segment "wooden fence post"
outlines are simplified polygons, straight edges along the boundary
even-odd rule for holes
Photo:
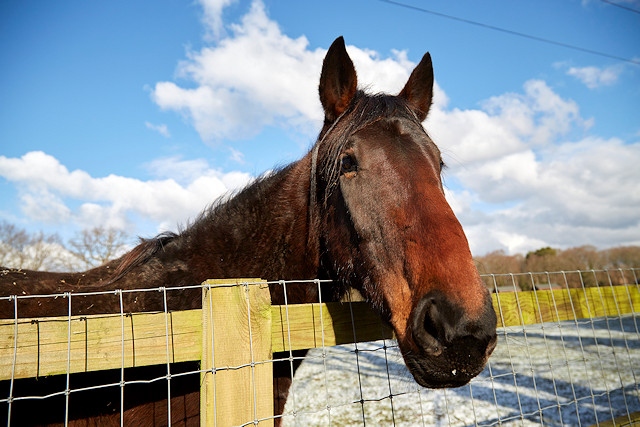
[[[234,279],[230,280],[209,280],[204,282],[202,312],[202,322],[203,332],[201,369],[207,371],[201,373],[201,426],[234,426],[261,420],[259,426],[273,426],[273,380],[271,342],[271,308],[269,288],[265,282],[255,279]]]

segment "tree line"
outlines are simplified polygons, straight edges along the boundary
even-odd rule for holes
[[[493,274],[498,276],[485,279],[489,287],[513,287],[515,283],[521,290],[529,290],[536,286],[560,284],[566,283],[569,287],[585,287],[610,284],[614,285],[637,282],[640,277],[640,246],[623,246],[600,250],[593,246],[587,245],[562,250],[549,247],[545,247],[529,252],[525,255],[520,254],[508,255],[502,250],[474,258],[480,274]],[[620,271],[632,268],[638,268],[638,272],[630,272]],[[546,272],[558,272],[550,275]],[[513,274],[513,276],[503,276],[508,274]]]

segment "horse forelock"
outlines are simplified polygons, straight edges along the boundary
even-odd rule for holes
[[[415,113],[411,109],[405,100],[398,97],[382,93],[376,94],[369,94],[363,91],[358,91],[347,110],[332,124],[321,133],[314,149],[319,152],[319,175],[326,185],[324,201],[325,204],[338,182],[340,174],[340,155],[348,146],[350,137],[360,130],[380,120],[393,117],[404,118],[422,126]]]

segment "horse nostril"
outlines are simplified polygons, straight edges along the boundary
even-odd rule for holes
[[[412,321],[412,332],[414,340],[421,350],[430,355],[440,355],[447,347],[458,346],[463,342],[468,344],[483,356],[489,355],[495,346],[495,321],[491,322],[490,315],[496,316],[490,306],[490,313],[473,322],[469,321],[462,308],[448,299],[441,292],[433,291],[423,297],[418,303],[414,309]]]
[[[443,302],[442,297],[436,294],[430,293],[422,298],[415,307],[412,322],[412,331],[414,340],[423,351],[432,356],[439,356],[443,351],[445,346],[450,340],[453,332],[450,326],[450,322],[445,321],[443,317],[443,311],[447,311]]]
[[[438,308],[437,301],[433,298],[429,298],[424,309],[425,311],[424,319],[419,326],[423,327],[426,332],[432,336],[437,339],[439,335],[438,327],[437,329],[436,323],[438,316]]]

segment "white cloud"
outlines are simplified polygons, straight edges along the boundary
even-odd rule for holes
[[[277,118],[285,118],[290,126],[295,126],[297,122],[306,125],[309,120],[320,122],[321,112],[316,93],[317,80],[324,52],[320,50],[308,51],[308,41],[303,37],[292,39],[282,34],[277,24],[267,18],[262,2],[254,2],[249,13],[244,16],[241,23],[230,26],[233,36],[222,40],[217,46],[204,48],[198,52],[190,52],[187,59],[180,64],[178,74],[194,82],[196,88],[183,88],[172,82],[157,82],[152,95],[155,102],[163,109],[179,111],[189,119],[204,140],[236,139],[254,136],[263,126],[274,123]]]
[[[48,223],[54,223],[65,222],[71,219],[71,211],[58,196],[44,189],[34,189],[31,191],[22,193],[20,196],[21,207],[24,214],[32,220]]]
[[[155,125],[149,122],[145,122],[145,126],[149,129],[154,131],[167,138],[171,136],[167,126],[166,124]]]
[[[529,80],[524,85],[524,94],[507,94],[491,98],[483,104],[483,109],[497,116],[502,127],[513,132],[533,145],[543,145],[551,143],[557,136],[565,134],[577,124],[587,129],[590,125],[590,121],[581,118],[578,105],[574,101],[563,99],[552,90],[543,80]]]
[[[554,143],[558,136],[564,135],[576,127],[586,130],[590,125],[590,120],[582,119],[576,102],[562,99],[549,88],[544,81],[530,80],[524,84],[524,94],[509,93],[493,97],[482,103],[482,110],[449,110],[435,104],[426,123],[427,128],[447,157],[453,155],[453,161],[445,159],[450,166],[463,165],[467,167],[476,162],[489,162],[534,148]]]
[[[219,39],[224,31],[224,25],[222,15],[224,8],[235,2],[235,0],[199,0],[203,8],[203,22],[205,26],[206,33],[204,37],[208,40],[215,40]]]
[[[157,178],[164,178],[173,179],[182,184],[190,182],[194,180],[198,177],[206,174],[209,168],[208,163],[203,159],[184,160],[179,156],[174,156],[155,159],[144,166],[151,174]]]
[[[640,192],[637,187],[640,180],[640,142],[628,143],[616,138],[607,139],[584,135],[593,121],[582,118],[577,103],[560,97],[544,81],[532,80],[524,84],[522,93],[510,93],[494,97],[481,104],[482,110],[435,109],[426,126],[444,154],[449,170],[446,174],[455,185],[448,197],[466,229],[474,253],[481,254],[497,249],[513,252],[524,252],[547,245],[565,247],[588,243],[603,246],[626,244],[640,244]],[[580,134],[574,141],[567,137]]]
[[[582,117],[578,103],[561,97],[543,80],[530,80],[516,93],[499,94],[481,103],[480,108],[464,110],[449,107],[446,93],[436,85],[434,104],[425,126],[443,152],[449,168],[447,196],[467,232],[473,252],[478,255],[498,249],[521,253],[547,245],[556,246],[640,244],[640,190],[640,142],[589,135],[592,119]],[[256,1],[239,23],[226,26],[230,35],[224,37],[223,9],[229,1],[203,2],[208,35],[220,37],[215,44],[188,54],[177,70],[186,83],[158,82],[151,97],[162,108],[185,115],[205,140],[248,138],[260,132],[266,126],[278,126],[307,135],[319,128],[322,116],[317,96],[317,86],[324,49],[311,49],[306,37],[290,38],[267,16],[262,2]],[[0,175],[21,187],[20,203],[25,216],[44,221],[74,222],[88,226],[97,224],[127,227],[135,216],[159,224],[159,229],[169,229],[193,216],[224,191],[242,186],[251,179],[246,173],[213,171],[204,159],[188,160],[177,157],[157,159],[146,165],[156,179],[145,181],[119,176],[94,177],[81,170],[70,171],[56,159],[42,152],[30,152],[20,158],[0,157]],[[414,65],[401,50],[386,58],[369,49],[347,46],[358,70],[361,85],[371,90],[398,93]],[[231,160],[243,162],[243,154],[229,147]],[[602,74],[594,80],[598,85],[608,81]]]
[[[8,158],[0,155],[0,176],[16,184],[21,190],[21,209],[26,216],[33,220],[52,223],[75,222],[84,228],[102,226],[124,229],[130,228],[131,215],[155,222],[165,229],[175,229],[175,225],[195,216],[207,205],[226,192],[242,186],[252,180],[248,174],[238,172],[224,173],[212,169],[202,160],[185,161],[175,158],[161,159],[151,163],[149,167],[157,170],[159,174],[168,174],[175,177],[148,181],[113,175],[102,177],[93,177],[81,170],[70,171],[55,158],[42,152],[30,152],[19,158]]]
[[[231,147],[229,147],[229,150],[231,154],[230,159],[235,162],[240,164],[244,164],[245,162],[245,156],[242,152]]]
[[[570,67],[567,71],[567,75],[573,76],[579,80],[589,88],[594,89],[603,86],[609,86],[615,84],[622,71],[622,66],[610,66],[605,68],[601,68],[593,66],[588,66],[586,67]]]
[[[550,146],[535,153],[529,150],[462,168],[454,174],[474,197],[458,215],[467,226],[474,253],[481,254],[497,248],[522,252],[548,245],[559,247],[575,246],[587,243],[602,246],[629,244],[640,244],[640,193],[638,186],[640,175],[637,165],[640,161],[640,143],[626,144],[618,139],[603,139],[590,137],[579,141]]]
[[[152,92],[152,98],[162,109],[178,111],[189,119],[204,141],[250,138],[267,125],[277,125],[308,134],[315,133],[321,124],[322,112],[318,100],[317,87],[321,66],[326,49],[309,49],[309,42],[304,36],[294,39],[283,34],[278,24],[268,17],[262,2],[254,0],[250,10],[239,23],[230,26],[231,35],[216,44],[188,54],[178,67],[178,75],[192,83],[183,87],[173,82],[158,82]],[[400,91],[414,64],[409,61],[404,51],[394,51],[392,58],[382,58],[374,51],[349,46],[348,50],[358,70],[360,83],[374,91]],[[444,103],[447,97],[440,97]]]

